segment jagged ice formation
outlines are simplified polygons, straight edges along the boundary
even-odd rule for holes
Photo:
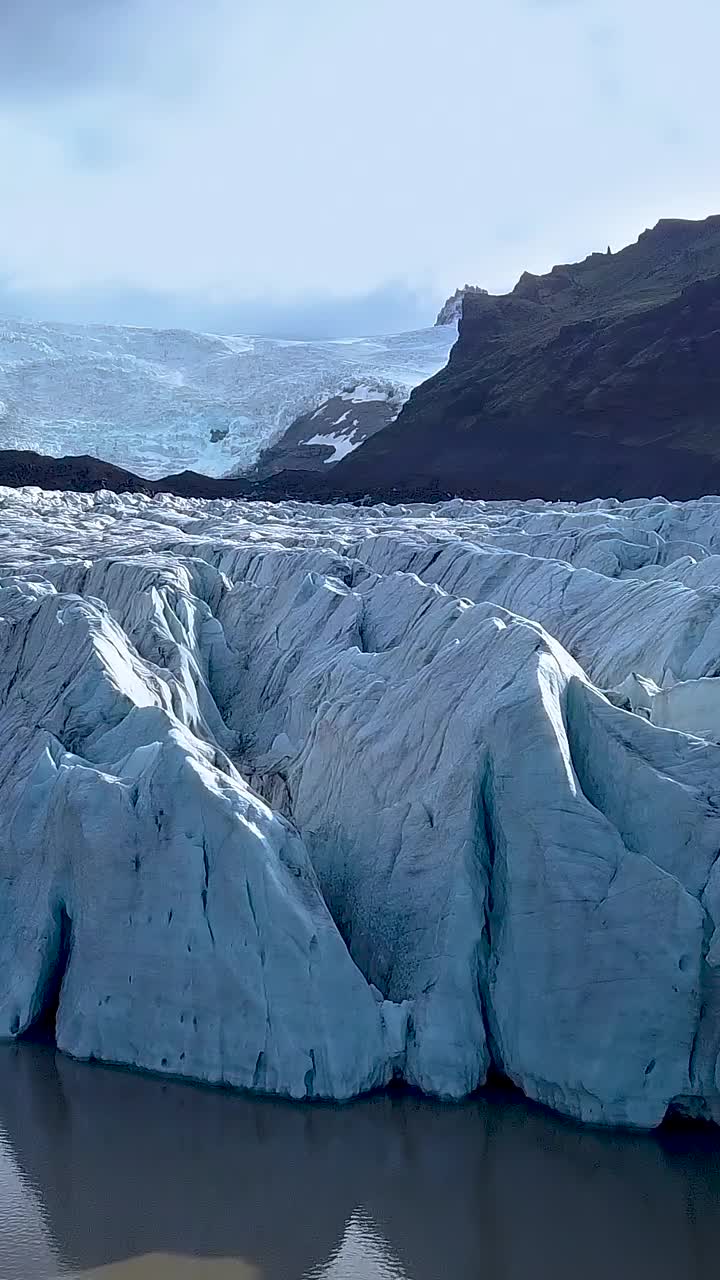
[[[574,504],[452,502],[437,506],[353,508],[0,489],[0,814],[0,1036],[20,1037],[42,1017],[54,1016],[58,1047],[71,1054],[297,1097],[348,1097],[397,1077],[440,1097],[460,1098],[482,1083],[492,1065],[534,1098],[593,1123],[656,1125],[671,1105],[720,1120],[720,694],[720,500]]]

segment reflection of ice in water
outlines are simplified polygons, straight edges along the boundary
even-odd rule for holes
[[[306,1280],[411,1280],[404,1268],[394,1256],[369,1214],[361,1208],[356,1208],[346,1224],[342,1241],[335,1252],[327,1262],[307,1273]]]
[[[51,1243],[49,1230],[43,1216],[39,1198],[29,1181],[16,1162],[5,1132],[0,1128],[0,1280],[47,1280],[62,1273],[62,1268]]]

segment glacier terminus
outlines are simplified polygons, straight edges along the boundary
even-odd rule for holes
[[[453,501],[433,506],[267,504],[110,494],[64,494],[0,488],[0,794],[4,819],[0,857],[0,1037],[14,1039],[52,1018],[58,1048],[69,1055],[300,1099],[345,1099],[396,1080],[443,1099],[462,1099],[497,1071],[534,1099],[570,1116],[604,1125],[658,1126],[670,1108],[720,1121],[720,500],[562,503]]]

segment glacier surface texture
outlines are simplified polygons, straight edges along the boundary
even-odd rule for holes
[[[591,1123],[655,1126],[670,1106],[720,1121],[720,500],[573,504],[453,502],[431,507],[276,505],[0,489],[0,1037],[14,1038],[52,1017],[59,1048],[72,1055],[300,1098],[346,1098],[397,1078],[441,1098],[458,1099],[480,1086],[494,1067],[532,1098]]]

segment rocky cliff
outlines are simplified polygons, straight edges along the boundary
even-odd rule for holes
[[[492,297],[474,289],[466,293],[459,337],[447,367],[416,390],[396,421],[333,469],[332,482],[343,495],[397,498],[446,496],[588,498],[599,493],[621,497],[660,493],[683,499],[720,488],[720,216],[700,222],[665,220],[619,253],[594,253],[581,263],[554,267],[546,276],[524,274],[510,294]]]

